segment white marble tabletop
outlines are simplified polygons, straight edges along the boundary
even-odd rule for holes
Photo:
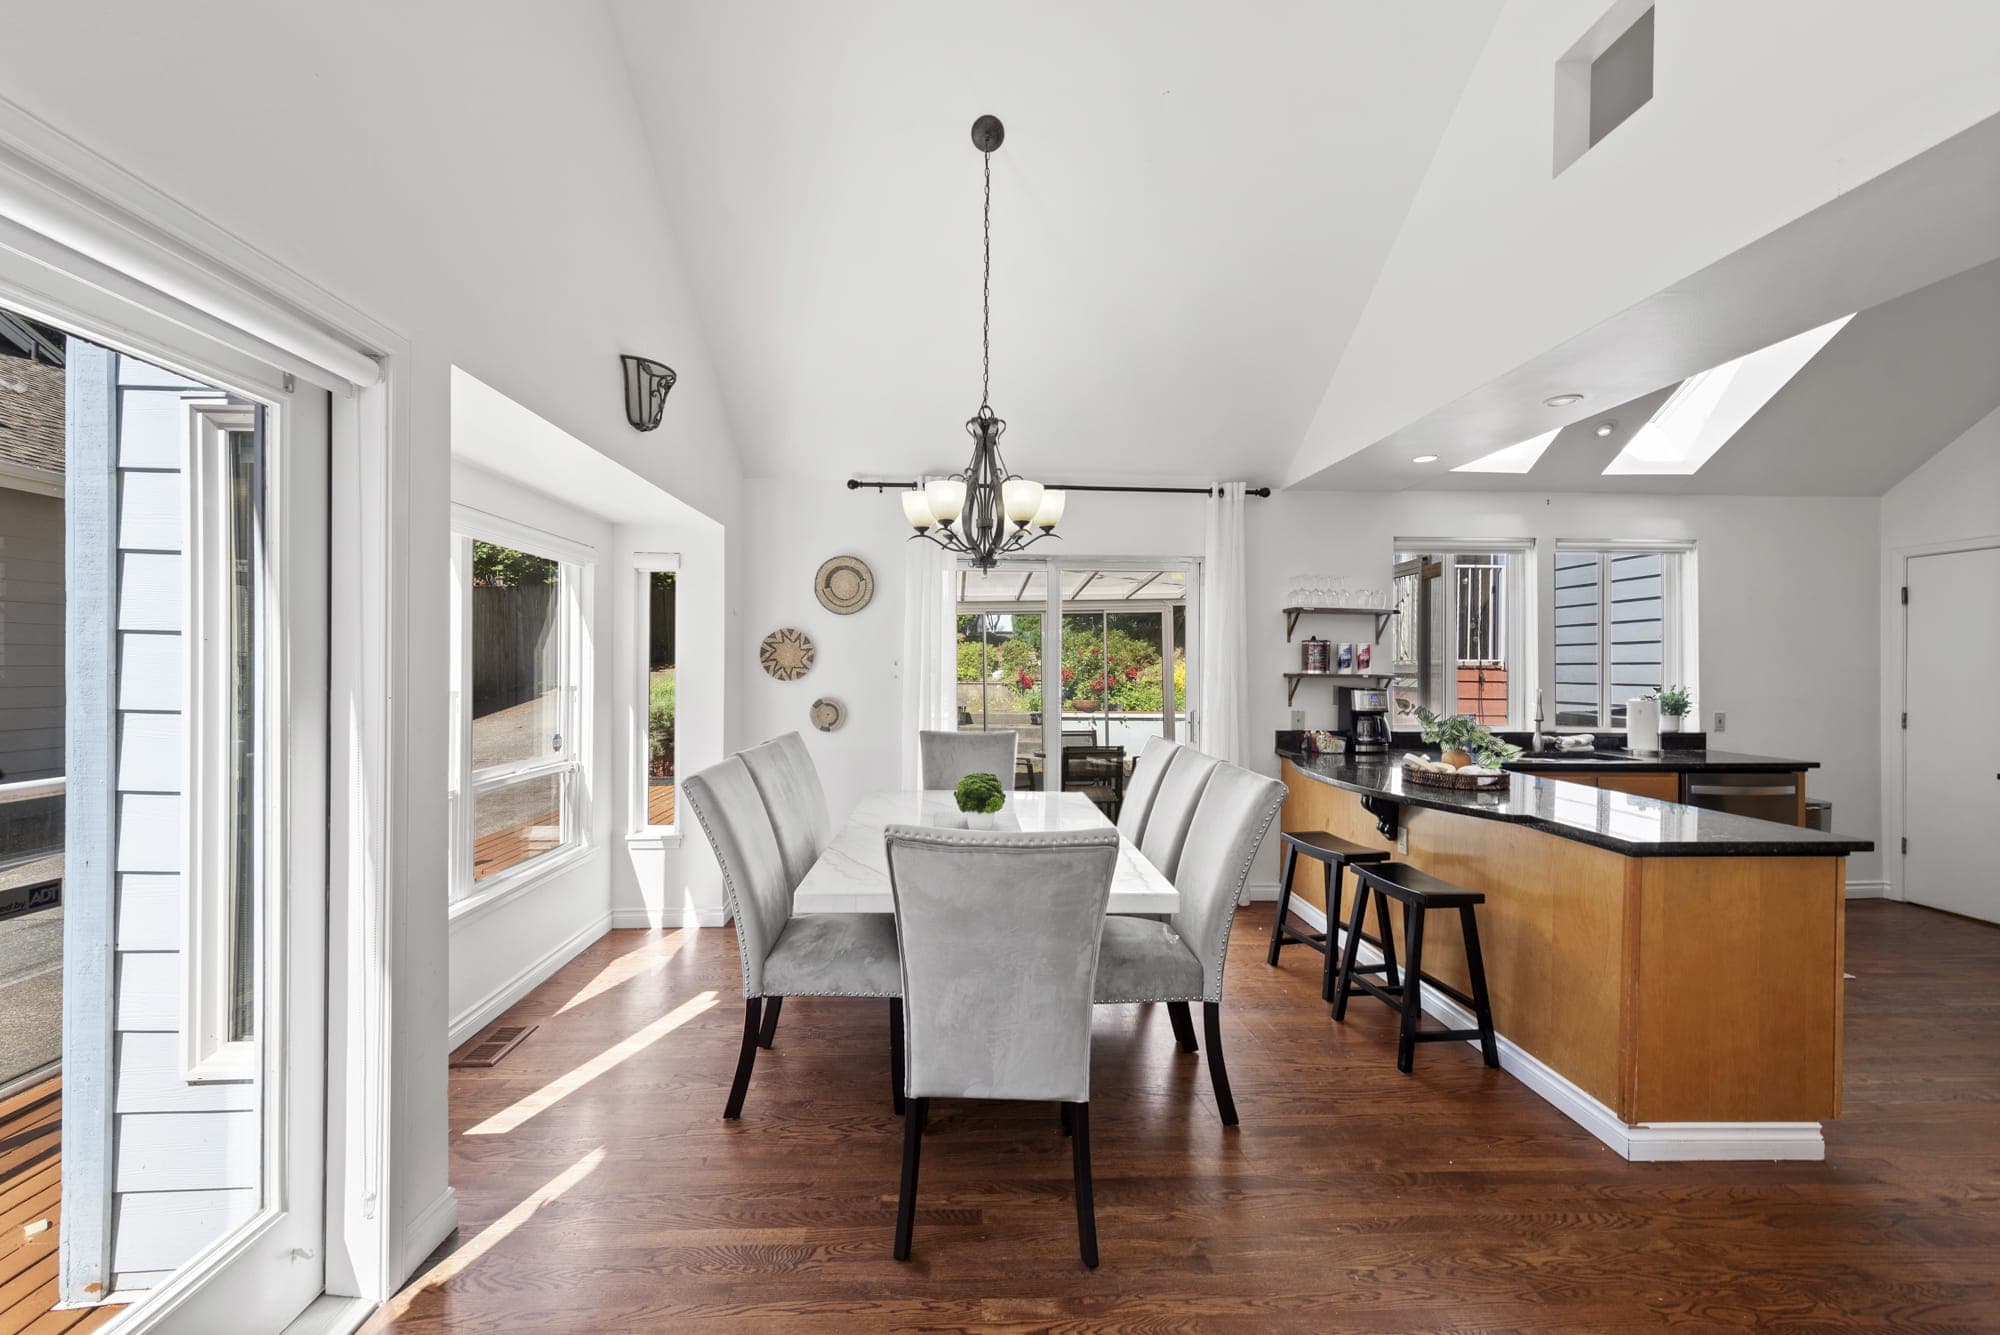
[[[883,832],[891,824],[965,826],[951,792],[902,790],[873,794],[860,802],[799,886],[794,897],[794,912],[894,912]],[[1110,824],[1100,810],[1082,793],[1010,792],[1006,808],[996,816],[996,828],[1030,831],[1057,831],[1102,828]],[[1119,859],[1106,911],[1116,913],[1173,913],[1179,906],[1177,890],[1129,841],[1121,839]]]

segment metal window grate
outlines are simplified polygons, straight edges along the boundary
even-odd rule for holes
[[[520,1045],[539,1026],[533,1025],[499,1026],[468,1044],[452,1057],[449,1064],[451,1068],[489,1068],[497,1065]]]

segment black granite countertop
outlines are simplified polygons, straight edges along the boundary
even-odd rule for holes
[[[1534,752],[1507,763],[1502,768],[1521,773],[1612,770],[1643,773],[1654,772],[1796,772],[1818,768],[1818,762],[1702,749],[1669,749],[1655,754],[1608,748],[1578,753]]]
[[[1279,750],[1303,775],[1339,788],[1409,806],[1429,808],[1522,825],[1634,857],[1685,856],[1840,856],[1874,849],[1871,841],[1518,773],[1510,775],[1508,788],[1489,792],[1433,788],[1405,783],[1399,752],[1387,756],[1307,755]]]

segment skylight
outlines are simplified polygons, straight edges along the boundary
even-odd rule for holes
[[[1528,474],[1562,428],[1558,428],[1539,436],[1513,444],[1452,468],[1453,472]]]
[[[1684,380],[1604,470],[1604,474],[1693,475],[1749,421],[1854,317],[1850,314]]]

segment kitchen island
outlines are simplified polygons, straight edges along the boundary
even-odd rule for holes
[[[1557,779],[1518,774],[1492,794],[1407,784],[1397,757],[1281,755],[1287,789],[1282,828],[1323,831],[1393,852],[1399,860],[1486,895],[1479,924],[1503,1066],[1628,1158],[1821,1158],[1820,1122],[1839,1113],[1845,857],[1872,847],[1867,841]],[[1439,931],[1426,941],[1425,972],[1462,992],[1469,986],[1457,934]],[[1427,989],[1425,1006],[1455,1026],[1468,1023],[1462,1006]],[[1324,909],[1316,876],[1302,870],[1294,895]]]

